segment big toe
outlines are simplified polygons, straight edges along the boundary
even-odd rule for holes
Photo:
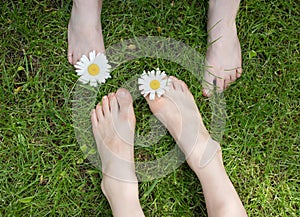
[[[73,53],[69,52],[68,53],[68,62],[71,64],[73,64]]]
[[[132,99],[131,95],[128,90],[124,89],[125,88],[120,88],[116,93],[116,98],[118,102],[119,106],[119,115],[115,116],[115,123],[118,128],[116,129],[117,133],[122,141],[123,141],[127,144],[132,144],[133,142],[132,141],[134,137],[135,119],[134,111],[133,110]]]
[[[80,57],[79,52],[75,52],[77,53],[73,53],[72,60],[72,64],[75,65],[76,65],[79,60],[80,60],[81,56]]]
[[[120,109],[121,113],[124,112],[128,112],[128,109],[131,108],[132,108],[132,98],[130,93],[127,89],[121,88],[117,90],[116,95],[117,99]]]

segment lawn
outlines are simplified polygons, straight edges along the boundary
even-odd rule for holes
[[[10,0],[1,2],[0,13],[0,167],[0,216],[111,216],[109,205],[100,188],[101,174],[86,157],[81,150],[75,135],[72,111],[72,105],[77,78],[74,69],[67,61],[67,27],[72,4],[71,0],[37,0],[20,1]],[[299,192],[299,108],[299,68],[299,41],[300,9],[297,1],[287,0],[270,1],[248,0],[241,3],[237,21],[243,56],[243,76],[224,93],[227,117],[225,130],[221,144],[223,151],[225,167],[240,196],[249,216],[299,216],[300,197]],[[174,39],[191,47],[201,54],[205,54],[206,46],[206,23],[207,1],[126,0],[122,1],[104,1],[102,15],[104,40],[107,48],[126,39],[143,36],[160,36]],[[186,164],[182,165],[164,177],[140,183],[139,187],[142,206],[146,216],[176,216],[180,217],[207,216],[202,189],[196,177]],[[135,75],[139,74],[145,69],[150,69],[159,67],[170,75],[176,76],[185,81],[191,88],[206,124],[210,130],[211,101],[202,96],[199,79],[178,64],[167,60],[146,57],[125,62],[119,65],[112,73],[113,78],[100,88],[97,94],[99,98],[123,85]],[[142,161],[151,160],[164,156],[175,144],[170,135],[166,135],[154,146],[137,147],[137,160]],[[137,135],[148,134],[151,114],[145,100],[140,97],[134,101],[135,111],[137,119]]]

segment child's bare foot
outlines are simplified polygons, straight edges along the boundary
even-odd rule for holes
[[[116,93],[112,93],[102,98],[102,105],[98,104],[92,112],[91,117],[93,132],[101,159],[102,165],[103,179],[101,185],[102,190],[109,202],[114,216],[144,216],[139,202],[138,193],[138,185],[134,165],[134,140],[135,118],[132,103],[132,99],[130,93],[125,89],[119,89]]]
[[[188,163],[192,167],[199,165],[203,162],[202,166],[204,166],[215,154],[219,150],[219,146],[214,143],[212,144],[209,134],[203,123],[202,119],[193,97],[186,84],[182,81],[172,76],[171,79],[170,90],[165,93],[162,97],[151,100],[147,97],[146,98],[152,112],[166,127],[174,138],[185,155]],[[203,156],[209,151],[212,156]],[[207,148],[210,144],[212,148]],[[207,159],[204,161],[201,159]]]
[[[206,66],[203,85],[203,94],[206,96],[211,96],[215,84],[218,92],[221,92],[227,88],[231,82],[233,82],[240,77],[242,72],[241,63],[242,64],[240,43],[237,34],[235,20],[239,5],[239,0],[233,0],[229,2],[225,0],[210,0],[209,4],[208,21],[207,30],[208,28],[208,42],[209,46],[206,55]]]
[[[102,0],[74,0],[72,9],[71,16],[68,27],[68,60],[71,64],[75,65],[82,55],[87,55],[90,51],[94,50],[97,52],[103,52],[105,51],[102,32],[102,29],[100,21],[100,17],[102,6]]]

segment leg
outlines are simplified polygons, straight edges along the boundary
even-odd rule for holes
[[[102,0],[74,0],[72,9],[71,16],[68,27],[68,60],[71,64],[75,65],[80,58],[83,54],[87,55],[90,51],[95,50],[98,52],[104,52],[104,45],[101,25],[100,18],[102,6]]]
[[[241,51],[239,39],[238,39],[235,21],[239,5],[240,0],[209,0],[208,22],[207,26],[208,32],[208,49],[206,55],[206,68],[204,76],[203,89],[203,94],[210,97],[213,87],[214,82],[218,91],[221,92],[227,88],[229,84],[241,76],[242,71],[241,66]]]
[[[222,162],[222,155],[220,149],[215,149],[211,156],[204,156],[207,152],[208,141],[211,141],[210,136],[204,125],[200,114],[192,95],[184,82],[172,77],[172,83],[170,86],[170,90],[163,95],[163,96],[152,101],[146,98],[151,110],[154,114],[167,128],[185,154],[188,163],[197,175],[202,185],[203,189],[209,216],[221,216],[238,217],[247,216],[239,197],[227,175]],[[202,159],[206,159],[205,164],[201,165]]]
[[[92,127],[98,150],[101,158],[102,164],[103,179],[101,185],[102,190],[109,202],[113,213],[114,217],[133,216],[140,217],[144,215],[140,205],[138,194],[138,182],[135,174],[134,161],[134,140],[135,118],[132,103],[132,99],[130,93],[124,89],[119,89],[116,93],[112,93],[102,98],[102,105],[98,104],[91,114]]]

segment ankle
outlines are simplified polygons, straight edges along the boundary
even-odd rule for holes
[[[210,156],[203,156],[203,152],[202,155],[196,154],[192,154],[187,160],[187,162],[190,167],[195,173],[199,178],[204,174],[205,174],[205,176],[212,174],[216,171],[214,170],[224,170],[224,167],[222,158],[222,154],[221,150],[217,150],[215,153]],[[203,157],[207,157],[207,160],[206,158],[203,162]]]
[[[103,192],[107,198],[109,200],[117,195],[120,197],[126,198],[137,199],[138,197],[138,182],[133,183],[133,182],[120,181],[113,178],[108,177],[104,176],[102,181],[101,184],[101,188]]]
[[[77,8],[88,7],[92,7],[90,6],[96,7],[102,5],[102,1],[96,0],[73,0],[73,7],[75,6]]]
[[[195,160],[192,162],[188,161],[188,163],[190,167],[194,172],[196,174],[200,181],[206,180],[206,182],[214,182],[215,180],[219,180],[227,175],[226,174],[226,173],[222,159],[222,156],[221,151],[218,151],[214,156],[209,162],[206,166],[202,167],[199,166],[199,161],[201,160],[195,161]]]
[[[213,140],[208,132],[201,132],[203,133],[199,133],[198,140],[197,144],[196,144],[190,149],[191,151],[188,155],[186,154],[187,163],[188,163],[193,170],[195,170],[198,168],[203,168],[210,163],[213,159],[218,153],[221,149],[219,143]]]
[[[73,4],[71,17],[77,17],[77,19],[81,19],[86,20],[86,23],[92,22],[94,21],[99,23],[99,18],[101,15],[102,5],[102,1],[96,0],[73,0]]]
[[[113,216],[117,217],[130,216],[136,217],[144,216],[141,207],[139,200],[138,189],[138,183],[130,183],[121,181],[108,177],[104,176],[102,181],[101,184],[101,188],[103,192],[109,203],[113,213]]]
[[[218,25],[220,27],[224,26],[233,27],[231,26],[235,25],[235,21],[240,1],[238,0],[233,0],[229,2],[226,0],[211,0],[209,1],[208,22],[208,30],[212,28],[212,27],[216,27],[216,29]]]

